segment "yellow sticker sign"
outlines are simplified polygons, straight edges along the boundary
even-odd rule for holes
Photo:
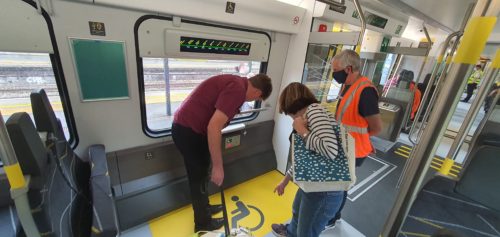
[[[497,49],[496,54],[491,66],[493,68],[500,68],[500,49]]]
[[[17,163],[12,165],[6,166],[3,167],[8,179],[11,189],[15,189],[20,188],[25,186],[25,180],[21,169],[19,163]]]
[[[470,20],[464,32],[465,32],[458,48],[456,56],[453,61],[454,63],[474,65],[477,62],[494,27],[497,19],[496,17],[475,17]]]

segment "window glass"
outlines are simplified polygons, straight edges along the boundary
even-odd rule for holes
[[[30,98],[30,93],[35,90],[44,89],[46,92],[56,115],[61,121],[66,138],[69,141],[70,135],[59,92],[54,75],[53,67],[50,59],[49,54],[37,53],[20,53],[0,52],[0,108],[5,122],[13,114],[17,112],[28,112],[33,120]]]
[[[334,56],[343,50],[348,49],[353,49],[353,46],[333,45],[308,44],[305,64],[302,79],[302,83],[308,87],[320,102],[325,103],[329,103],[335,101],[340,94],[340,90],[342,85],[333,80],[331,64]]]
[[[385,85],[390,76],[391,69],[396,58],[394,54],[387,54],[387,55],[386,59],[383,65],[382,73],[380,83],[380,85]]]
[[[143,63],[145,96],[147,125],[150,131],[160,131],[170,129],[172,124],[174,114],[180,105],[187,97],[191,92],[195,88],[203,81],[213,76],[223,74],[232,74],[239,75],[243,77],[250,77],[259,73],[261,66],[260,62],[224,60],[191,59],[163,58],[144,58]],[[241,108],[241,111],[255,108],[255,102],[245,102]],[[251,116],[251,113],[243,113],[234,117],[239,119]]]

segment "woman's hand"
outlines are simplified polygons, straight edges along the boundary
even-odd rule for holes
[[[279,196],[283,195],[285,189],[291,178],[287,175],[286,175],[282,181],[275,187],[274,192],[275,194],[276,192]]]
[[[307,120],[302,116],[297,116],[296,118],[295,116],[293,123],[293,127],[299,134],[303,134],[308,132],[307,125]]]

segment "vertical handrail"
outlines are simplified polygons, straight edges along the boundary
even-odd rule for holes
[[[444,57],[445,54],[449,44],[450,43],[452,38],[460,35],[463,33],[460,31],[456,31],[458,32],[451,33],[446,39],[440,52],[438,56],[438,61],[431,74],[431,76],[427,85],[427,88],[424,93],[421,100],[423,102],[420,104],[415,117],[416,121],[412,124],[408,137],[410,141],[413,145],[415,145],[417,141],[412,139],[412,135],[415,130],[416,126],[421,115],[423,111],[424,107],[431,90],[430,88],[435,84],[437,72],[441,66],[442,62],[445,62],[446,60]],[[423,119],[421,125],[418,129],[422,129],[424,123]]]
[[[497,91],[496,95],[495,96],[491,102],[491,104],[490,108],[478,126],[477,131],[482,131],[489,118],[495,109],[495,108],[497,104],[498,100],[500,100],[500,92]],[[468,149],[467,154],[471,154],[474,145],[475,145],[480,134],[479,132],[476,132],[472,138]],[[473,157],[466,159],[463,161],[462,166],[461,172],[458,175],[458,180],[460,180],[463,174],[463,171],[467,170],[468,166],[473,158]]]
[[[429,54],[432,47],[432,43],[433,43],[431,39],[425,24],[422,24],[423,30],[425,34],[428,43],[427,48],[426,54],[425,55],[424,60],[419,70],[416,80],[418,82],[423,72],[423,70],[428,60]],[[408,111],[403,119],[403,125],[405,129],[411,117],[411,112],[413,104],[413,100],[414,100],[417,88],[415,85],[415,89],[411,92],[411,96],[409,102],[407,106],[406,111]],[[415,144],[410,139],[410,143],[411,141],[414,146]]]
[[[171,91],[170,78],[170,77],[169,58],[164,58],[163,60],[164,70],[165,88],[166,104],[166,108],[167,116],[171,116],[172,115],[171,100],[171,96],[170,89]]]
[[[459,129],[447,155],[444,163],[446,164],[451,163],[448,165],[443,165],[440,172],[446,175],[449,173],[451,167],[450,164],[452,165],[469,131],[472,126],[474,119],[478,114],[483,102],[487,95],[489,90],[495,81],[499,71],[498,67],[492,69],[488,69],[485,79],[482,86],[479,89],[476,96],[471,105],[466,115],[462,124]]]
[[[4,170],[7,176],[11,188],[10,190],[12,199],[14,200],[19,219],[22,225],[24,231],[28,237],[41,237],[33,218],[27,195],[29,180],[29,176],[25,179],[18,161],[3,119],[1,112],[0,113],[0,158],[4,164]]]
[[[441,63],[446,61],[446,58],[444,56],[450,42],[453,37],[457,37],[456,42],[458,42],[458,38],[464,32],[458,31],[451,34],[447,37],[438,57],[438,61],[432,72],[431,77],[428,83],[422,99],[421,98],[422,103],[420,104],[416,114],[414,122],[411,127],[408,136],[408,138],[413,145],[416,146],[418,135],[413,141],[412,135],[415,129],[421,114],[425,105],[425,102],[430,93],[432,86],[436,80],[436,76],[437,72],[441,66]],[[397,181],[396,188],[399,188],[404,177],[408,169],[409,162],[406,162],[403,168],[402,172]],[[424,117],[429,113],[431,105],[436,94],[437,94],[437,90],[435,90],[432,97],[430,102],[428,104],[427,111]],[[417,135],[422,131],[426,120],[423,119],[420,126],[417,130]],[[441,78],[444,73],[442,73],[440,78],[438,82],[442,82]],[[452,53],[450,53],[448,57],[451,57]],[[409,158],[412,155],[411,152]]]
[[[396,56],[396,60],[391,69],[394,68],[392,75],[391,72],[389,75],[388,82],[392,84],[392,78],[396,77],[397,75],[397,71],[398,71],[401,64],[402,60],[404,56],[403,54],[399,54]],[[384,91],[383,90],[382,97],[387,97],[388,93],[389,92],[392,85],[388,85],[390,86]],[[399,47],[400,43],[398,42],[396,46],[397,47]]]
[[[428,32],[427,27],[426,29],[425,24],[422,25],[422,26],[427,40],[429,44],[428,43],[426,55],[425,56],[424,61],[420,69],[418,76],[416,77],[417,81],[418,82],[421,76],[426,63],[428,59],[429,54],[432,47],[432,43],[433,43]]]
[[[413,132],[417,124],[422,112],[428,97],[431,89],[434,84],[436,77],[438,71],[442,64],[439,63],[444,63],[445,67],[442,71],[437,83],[440,83],[442,78],[445,78],[448,69],[450,64],[446,62],[452,57],[452,56],[456,50],[461,37],[466,26],[468,21],[472,14],[476,3],[470,3],[467,10],[460,27],[460,30],[452,33],[447,37],[439,55],[438,56],[438,65],[436,66],[431,74],[431,77],[428,84],[421,101],[425,103],[420,104],[415,117],[417,121],[413,123],[408,136],[410,142],[414,145],[416,144],[419,137],[430,113],[432,107],[434,103],[436,95],[438,91],[436,85],[436,89],[429,102],[427,105],[428,106],[423,118],[417,131],[417,137],[413,141]],[[449,44],[454,37],[457,37],[452,47],[450,52],[446,58],[444,57]]]
[[[366,22],[364,14],[359,3],[359,0],[354,0],[354,4],[359,16],[361,24],[361,29],[360,34],[358,38],[358,43],[356,47],[356,51],[359,55],[361,48],[361,46],[366,29]]]
[[[468,25],[461,43],[453,60],[453,64],[446,78],[442,83],[443,84],[438,96],[436,104],[434,106],[436,111],[449,111],[445,114],[437,113],[432,113],[420,140],[412,151],[407,173],[403,178],[402,184],[391,211],[381,234],[383,236],[395,236],[399,235],[402,226],[419,191],[422,186],[431,163],[447,126],[453,115],[452,111],[458,105],[458,101],[462,93],[462,90],[466,83],[465,76],[471,71],[473,66],[480,57],[481,53],[485,46],[489,36],[493,30],[497,19],[498,12],[492,12],[490,17],[480,17],[476,15]]]
[[[0,110],[0,158],[5,166],[9,166],[17,164],[17,161],[15,153],[11,143],[10,138],[6,129],[5,123],[2,115]]]
[[[438,94],[441,88],[441,83],[446,77],[448,73],[448,69],[449,69],[451,65],[449,62],[450,61],[452,56],[455,52],[459,43],[459,38],[462,36],[457,36],[457,38],[454,43],[450,52],[450,53],[446,59],[445,65],[438,80],[437,79],[437,84],[435,88],[435,91],[431,98],[429,102],[428,107],[423,117],[421,126],[417,134],[416,140],[418,143],[418,139],[421,135],[423,131],[423,126],[428,119],[432,110]]]

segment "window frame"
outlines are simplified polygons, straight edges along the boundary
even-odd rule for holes
[[[41,9],[41,13],[46,22],[53,49],[53,53],[48,54],[50,59],[54,76],[59,93],[68,129],[69,135],[68,142],[73,149],[77,147],[79,143],[79,138],[72,108],[62,65],[62,61],[60,55],[57,42],[54,31],[53,25],[50,17],[43,7]],[[37,6],[35,2],[31,0],[21,0],[35,9],[37,9]]]
[[[168,21],[173,21],[172,17],[153,15],[144,15],[137,20],[134,26],[134,40],[137,66],[139,97],[140,102],[141,122],[142,129],[145,135],[152,138],[158,138],[171,136],[172,132],[171,128],[159,130],[153,130],[148,127],[147,118],[144,77],[143,59],[140,55],[139,48],[139,35],[138,33],[141,23],[149,19],[156,19]],[[180,21],[184,23],[195,24],[205,26],[215,27],[234,30],[263,34],[269,38],[269,48],[268,55],[270,55],[272,44],[271,36],[266,32],[240,28],[230,26],[220,25],[197,21],[182,19]],[[256,119],[260,112],[254,112],[248,116],[240,118],[232,119],[228,124],[235,124],[250,121]],[[259,73],[266,73],[267,71],[268,62],[261,62],[261,65]],[[256,109],[261,108],[262,104],[261,101],[256,101],[254,107]]]

